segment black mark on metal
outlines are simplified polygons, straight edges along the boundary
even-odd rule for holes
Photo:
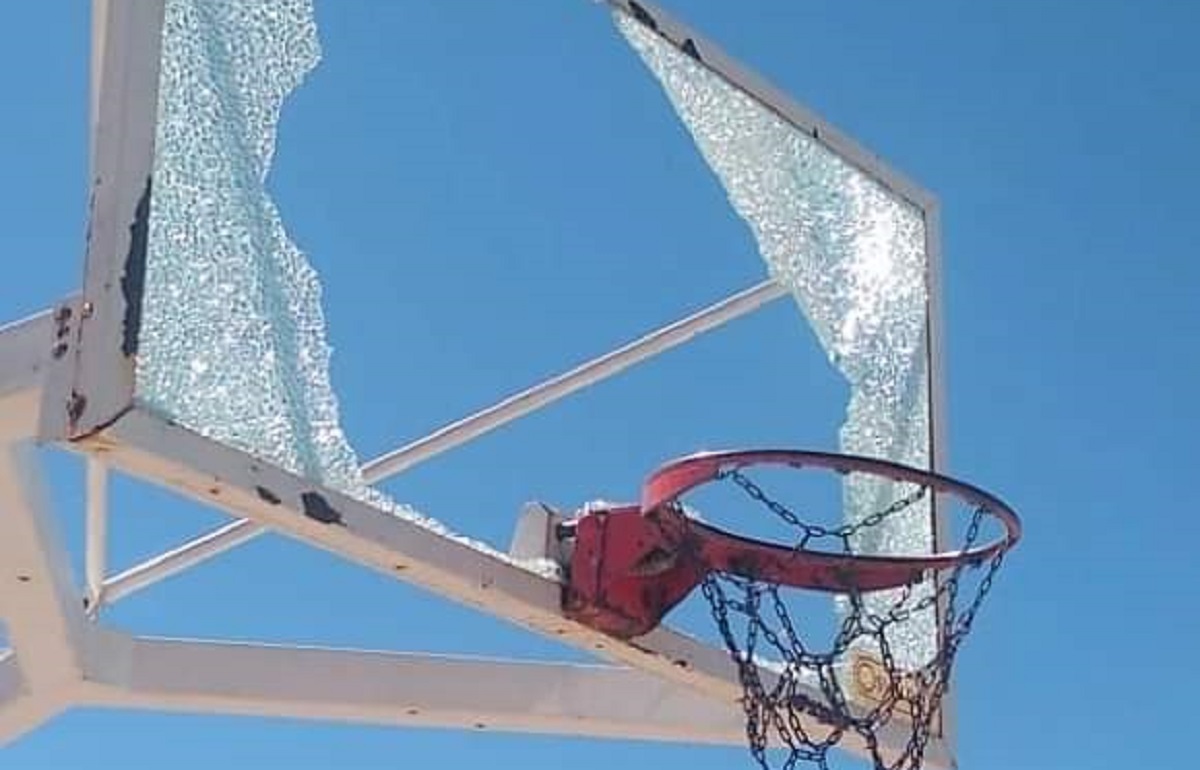
[[[260,499],[272,505],[278,505],[281,503],[281,499],[274,493],[270,490],[260,485],[255,487],[255,489]]]
[[[62,340],[70,334],[71,328],[70,322],[72,317],[72,309],[68,306],[61,306],[56,311],[53,317],[56,325],[55,336],[57,340]]]
[[[576,537],[577,529],[577,521],[563,521],[556,524],[554,530],[555,539],[561,542]]]
[[[68,338],[71,333],[71,320],[73,313],[71,306],[64,305],[58,307],[55,311],[53,317],[55,324],[55,343],[52,349],[52,355],[54,359],[60,359],[66,354],[70,346]]]
[[[655,31],[659,31],[657,23],[651,14],[642,6],[638,3],[631,0],[628,5],[632,14],[637,21]]]
[[[122,353],[127,357],[131,357],[137,352],[142,316],[142,309],[149,234],[149,227],[152,181],[148,175],[143,192],[135,208],[134,218],[130,226],[130,243],[123,274],[120,281],[125,307],[122,347]]]
[[[327,502],[323,496],[315,492],[304,492],[301,496],[304,515],[319,522],[326,524],[343,524],[343,516]]]
[[[78,392],[73,391],[68,399],[67,408],[67,413],[69,421],[72,426],[78,423],[82,416],[86,408],[87,402],[87,398]]]
[[[687,38],[680,47],[681,51],[697,61],[701,61],[701,57],[693,39],[691,38]]]

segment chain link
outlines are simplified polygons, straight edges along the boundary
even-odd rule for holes
[[[828,770],[830,750],[850,732],[860,737],[877,770],[915,770],[921,766],[950,678],[952,665],[962,640],[968,635],[1006,553],[1002,549],[986,562],[961,563],[946,573],[930,577],[934,588],[914,600],[915,584],[891,590],[894,597],[886,611],[870,611],[860,592],[847,593],[848,607],[828,649],[818,651],[805,644],[778,586],[727,573],[710,574],[701,585],[722,639],[736,665],[743,693],[742,705],[751,755],[763,770],[771,770],[768,752],[773,735],[786,753],[780,768],[791,770],[800,762]],[[797,550],[806,548],[812,539],[837,538],[844,553],[854,555],[850,539],[895,517],[928,495],[930,487],[922,486],[860,520],[832,528],[805,523],[796,512],[774,499],[737,468],[720,474],[797,531]],[[905,671],[896,656],[887,632],[921,614],[938,611],[939,650],[932,661],[916,671]],[[842,683],[848,654],[864,641],[878,652],[878,662],[887,679],[875,705],[867,707],[847,694]],[[888,761],[878,735],[896,718],[902,711],[911,728],[902,750]],[[987,510],[976,508],[963,539],[962,551],[970,550],[977,542]],[[983,574],[965,607],[958,607],[963,575],[983,568]],[[767,648],[781,663],[766,664],[759,647]]]
[[[793,511],[781,503],[768,496],[760,486],[737,468],[721,471],[717,476],[718,480],[729,479],[745,492],[750,498],[764,505],[783,521],[797,528],[803,533],[805,542],[813,538],[837,537],[845,541],[862,531],[878,526],[888,519],[906,510],[928,494],[928,486],[919,486],[907,495],[896,500],[888,506],[861,519],[832,529],[823,526],[806,523]]]

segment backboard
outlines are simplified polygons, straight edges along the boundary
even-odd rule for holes
[[[720,51],[717,46],[647,2],[608,2],[621,41],[662,91],[662,110],[674,112],[759,252],[759,282],[618,348],[368,462],[361,461],[339,417],[319,274],[293,241],[266,184],[283,104],[321,58],[313,6],[304,0],[206,6],[186,0],[95,0],[91,217],[83,292],[28,328],[51,330],[55,342],[42,391],[40,435],[93,457],[94,488],[102,491],[104,467],[163,485],[239,518],[120,585],[106,584],[102,568],[89,573],[89,609],[270,529],[596,655],[614,667],[544,669],[532,686],[554,689],[569,679],[579,690],[622,694],[600,704],[607,712],[579,717],[580,703],[561,704],[577,717],[528,715],[510,702],[493,704],[493,723],[513,729],[720,743],[738,742],[739,681],[724,652],[714,641],[662,626],[634,640],[616,640],[562,613],[563,555],[554,548],[553,528],[576,501],[531,507],[519,520],[513,549],[454,532],[432,511],[419,511],[383,489],[383,480],[782,298],[793,303],[846,394],[833,449],[938,470],[944,462],[937,204],[930,195]],[[865,550],[938,549],[938,501],[930,499],[882,529]],[[939,652],[936,606],[908,620],[904,651],[917,665]],[[351,718],[404,724],[462,711],[450,692],[442,706],[407,715],[379,702],[349,709]],[[414,681],[480,677],[467,661],[403,661]],[[845,521],[859,520],[892,490],[847,484],[840,503]],[[134,641],[129,649],[146,649],[146,678],[161,674],[188,651]],[[319,717],[323,683],[317,681],[304,707],[288,706],[282,693],[263,697],[256,707]],[[927,758],[932,766],[953,764],[949,714],[943,713]],[[154,699],[112,668],[102,701]],[[401,675],[395,661],[365,660],[354,682]],[[236,671],[253,670],[260,652],[238,652]],[[529,678],[527,669],[497,668],[498,682]]]

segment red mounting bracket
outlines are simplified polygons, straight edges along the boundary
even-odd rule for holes
[[[574,540],[564,601],[565,615],[619,638],[629,638],[648,633],[712,571],[721,571],[778,584],[826,592],[872,591],[920,581],[925,570],[901,560],[846,555],[795,549],[733,535],[688,517],[677,504],[664,504],[644,512],[637,504],[590,510],[560,528],[560,537]]]

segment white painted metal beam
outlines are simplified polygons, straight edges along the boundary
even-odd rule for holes
[[[0,399],[0,441],[15,441],[33,437],[37,432],[41,385],[55,349],[55,330],[57,326],[54,310],[47,310],[25,319],[0,327]]]
[[[132,402],[134,362],[138,335],[147,244],[162,33],[165,0],[122,1],[93,0],[90,191],[89,228],[82,302],[62,365],[54,367],[41,429],[42,435],[60,440],[89,432],[117,417]]]
[[[18,655],[4,660],[0,677],[0,691],[10,695],[18,686],[22,694],[10,700],[0,712],[0,743],[6,742],[61,710],[74,694],[83,676],[83,642],[86,629],[81,600],[77,597],[70,575],[69,562],[59,540],[41,488],[41,481],[30,444],[0,443],[0,571],[0,615],[6,624],[9,641]],[[19,661],[19,686],[14,678],[15,663]]]
[[[103,593],[106,603],[114,603],[136,592],[193,567],[243,543],[266,531],[261,525],[249,520],[242,519],[222,526],[208,533],[128,569],[105,580],[103,584]]]
[[[48,361],[52,352],[55,325],[54,310],[45,310],[26,318],[0,326],[0,361],[4,362],[0,370],[0,397],[39,388]]]
[[[41,486],[41,479],[29,444],[0,444],[0,497],[4,502],[0,515],[0,617],[4,617],[10,643],[18,653],[24,677],[31,691],[37,693],[52,690],[82,677],[81,647],[85,624],[81,602],[70,574],[70,563],[59,538]]]
[[[361,468],[368,483],[381,481],[447,450],[458,446],[593,384],[608,378],[637,363],[655,356],[759,308],[787,294],[787,289],[772,280],[766,280],[555,377],[509,397],[489,407],[440,429],[407,445],[368,462]]]
[[[96,141],[97,127],[99,120],[106,42],[108,34],[107,23],[111,0],[91,0],[91,26],[89,110],[89,158],[93,165],[96,161]],[[94,170],[90,176],[94,176]]]
[[[88,610],[93,617],[97,614],[104,599],[104,587],[107,561],[108,469],[99,457],[90,456],[86,458],[85,575],[85,592]]]
[[[89,676],[88,702],[100,706],[325,720],[413,727],[430,727],[706,743],[736,744],[745,740],[741,711],[735,706],[698,698],[690,691],[628,668],[519,662],[460,657],[207,642],[139,639],[130,641],[117,659]]]
[[[35,697],[25,688],[16,656],[12,650],[0,651],[0,748],[39,726],[62,711],[66,704],[59,699],[51,697]]]
[[[58,715],[72,705],[57,698],[40,698],[24,694],[13,700],[6,702],[0,702],[0,749],[41,726]]]
[[[48,310],[0,328],[0,468],[0,617],[5,621],[9,643],[23,650],[19,659],[14,649],[0,651],[0,747],[14,740],[62,712],[80,675],[81,607],[73,593],[65,554],[61,550],[40,485],[40,477],[28,441],[37,435],[43,378],[55,354],[64,351],[57,330],[64,328],[56,310]]]
[[[8,443],[29,440],[35,435],[38,429],[38,417],[42,401],[41,392],[37,389],[28,389],[0,396],[0,443]]]

